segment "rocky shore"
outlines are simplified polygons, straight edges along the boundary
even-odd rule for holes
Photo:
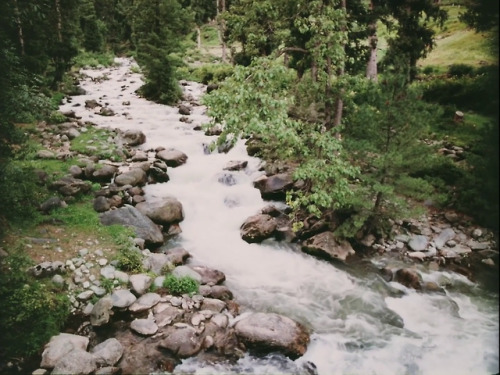
[[[71,150],[72,140],[92,129],[95,125],[81,122],[74,113],[66,112],[67,121],[60,124],[41,124],[38,128],[44,150],[38,153],[38,158],[63,160],[76,157],[78,163],[68,167],[68,175],[50,184],[58,196],[40,204],[41,212],[49,213],[56,208],[71,204],[75,195],[92,193],[92,185],[99,184],[99,189],[93,191],[93,208],[99,213],[102,225],[124,224],[135,232],[133,250],[140,254],[145,272],[137,273],[125,272],[97,246],[91,250],[82,246],[77,257],[41,262],[30,270],[36,277],[48,277],[69,295],[79,324],[52,338],[43,351],[40,367],[32,374],[125,374],[171,372],[184,358],[195,357],[211,362],[235,361],[250,352],[260,356],[277,353],[294,360],[306,352],[311,332],[298,322],[279,314],[247,311],[234,300],[232,291],[225,286],[225,276],[222,272],[194,263],[188,249],[169,245],[169,239],[181,233],[184,216],[181,202],[174,197],[166,197],[160,201],[148,202],[144,196],[143,187],[148,184],[169,182],[169,168],[182,168],[189,158],[182,150],[163,147],[145,150],[140,147],[147,140],[143,132],[108,129],[110,137],[100,145],[97,140],[89,143],[87,153],[79,154]],[[453,211],[435,212],[430,209],[422,218],[393,223],[393,231],[398,234],[390,241],[369,236],[352,242],[337,240],[333,234],[333,224],[326,219],[306,218],[300,232],[294,232],[288,217],[288,209],[284,203],[269,205],[241,224],[241,238],[250,243],[258,243],[269,239],[298,243],[303,252],[327,261],[348,266],[368,257],[385,255],[386,262],[377,269],[386,281],[393,281],[425,293],[439,292],[441,286],[423,281],[418,270],[422,266],[434,270],[449,270],[460,273],[473,280],[498,285],[498,247],[492,232],[473,224],[471,219]],[[262,176],[253,182],[265,200],[283,201],[287,190],[300,188],[300,182],[293,182],[291,167],[262,163]],[[200,284],[197,294],[172,295],[164,286],[165,277],[171,274],[177,277],[189,276]],[[199,104],[190,97],[179,105],[179,117],[189,124],[190,108]],[[87,106],[99,116],[113,116],[113,111],[97,101]],[[295,374],[315,374],[315,364],[305,363],[289,371]],[[245,160],[234,160],[223,168],[228,171],[243,171],[247,166]],[[119,155],[123,161],[90,156],[97,153]],[[47,175],[39,170],[40,181],[47,181]],[[218,135],[212,129],[206,135]],[[229,178],[221,183],[232,184]]]

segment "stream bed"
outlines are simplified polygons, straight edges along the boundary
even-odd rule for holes
[[[61,106],[60,111],[72,110],[84,121],[90,121],[101,127],[141,130],[146,136],[146,143],[139,147],[145,150],[161,147],[178,149],[188,156],[187,164],[169,170],[170,182],[148,185],[144,188],[146,200],[152,202],[168,195],[173,196],[182,202],[185,218],[180,224],[183,233],[168,241],[169,246],[183,246],[192,256],[191,264],[205,265],[226,273],[226,283],[243,311],[275,312],[299,321],[311,331],[311,342],[304,356],[296,360],[296,364],[314,363],[318,375],[353,374],[442,374],[467,375],[495,374],[499,372],[499,318],[498,295],[489,293],[463,276],[452,272],[420,270],[424,281],[435,281],[446,293],[422,293],[395,283],[387,283],[376,273],[361,267],[340,267],[305,254],[295,245],[268,240],[260,244],[248,244],[240,238],[239,228],[244,221],[270,203],[263,200],[251,182],[263,173],[259,171],[261,160],[247,155],[242,141],[227,153],[207,153],[206,148],[215,138],[192,129],[209,121],[202,106],[191,105],[190,123],[182,120],[178,108],[153,103],[137,96],[135,92],[142,84],[141,75],[133,72],[135,63],[131,59],[119,58],[115,67],[81,71],[87,76],[80,84],[87,94],[73,97]],[[274,356],[259,358],[247,355],[236,364],[206,364],[190,358],[175,368],[175,374],[288,374],[292,371],[287,359]],[[105,103],[115,112],[115,116],[101,116],[86,108],[85,101],[92,99]],[[189,82],[183,86],[186,97],[198,102],[206,87],[200,84]],[[247,160],[249,165],[243,170],[232,172],[222,169],[231,160]],[[394,261],[378,256],[369,261],[380,267]]]

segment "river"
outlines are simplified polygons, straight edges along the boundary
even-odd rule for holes
[[[296,246],[268,240],[261,244],[249,244],[240,239],[239,228],[246,218],[257,213],[269,203],[262,200],[258,190],[253,188],[252,181],[263,173],[258,171],[261,161],[246,154],[242,141],[227,153],[205,153],[206,145],[215,139],[192,127],[208,122],[203,106],[195,106],[188,117],[193,123],[181,122],[177,108],[153,103],[137,96],[134,91],[142,84],[141,75],[132,71],[133,61],[122,58],[115,67],[81,71],[88,76],[80,84],[87,94],[74,97],[60,107],[62,111],[72,110],[85,121],[90,121],[101,127],[143,130],[147,139],[142,149],[153,149],[159,146],[175,148],[189,155],[187,164],[169,170],[170,182],[145,186],[146,199],[150,201],[169,195],[176,197],[183,205],[185,219],[181,224],[182,233],[168,243],[172,246],[182,246],[193,255],[191,263],[209,266],[225,273],[227,285],[244,311],[276,312],[301,322],[312,332],[307,352],[293,363],[276,357],[258,358],[247,355],[236,364],[207,365],[192,359],[186,360],[176,368],[175,374],[289,374],[295,367],[309,361],[315,364],[319,375],[352,374],[406,374],[467,375],[495,374],[499,372],[499,318],[498,295],[489,293],[459,274],[420,269],[424,281],[435,281],[444,288],[445,294],[421,293],[398,284],[385,282],[375,273],[360,268],[338,267],[300,252]],[[105,118],[84,107],[85,101],[90,99],[106,103],[117,115]],[[230,160],[245,160],[249,163],[245,171],[229,172],[222,169]],[[202,85],[190,82],[184,89],[186,94],[198,99],[205,89]],[[370,260],[377,265],[384,266],[389,260],[380,257]]]

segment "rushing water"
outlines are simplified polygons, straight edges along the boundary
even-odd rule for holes
[[[73,110],[85,121],[113,128],[142,130],[148,138],[142,149],[153,149],[159,146],[175,148],[189,155],[187,163],[179,168],[169,168],[170,182],[146,186],[146,200],[151,201],[170,195],[182,202],[186,218],[181,224],[182,234],[170,241],[172,246],[182,246],[192,254],[194,264],[203,264],[226,273],[226,284],[233,292],[237,301],[248,311],[276,312],[290,317],[302,323],[312,331],[311,341],[305,355],[293,362],[278,356],[255,358],[247,355],[236,364],[205,364],[191,358],[176,368],[175,373],[216,374],[224,373],[253,374],[283,374],[298,373],[301,365],[312,362],[320,375],[349,374],[435,374],[439,375],[496,374],[499,370],[499,325],[498,296],[489,294],[459,274],[420,270],[425,281],[434,281],[445,288],[445,295],[421,293],[393,283],[387,283],[374,273],[340,268],[302,253],[293,245],[267,241],[262,244],[249,244],[240,239],[239,228],[246,218],[256,213],[269,203],[262,200],[258,191],[251,182],[262,173],[258,171],[260,161],[247,155],[242,141],[227,153],[205,153],[206,145],[215,140],[192,128],[208,121],[201,106],[194,107],[190,117],[192,123],[181,122],[177,108],[152,103],[138,97],[134,92],[142,83],[140,74],[131,72],[132,61],[118,58],[120,65],[113,68],[83,71],[90,77],[80,83],[88,94],[74,97],[71,102],[62,105],[61,110]],[[84,107],[84,101],[94,99],[108,104],[117,116],[103,117]],[[248,160],[245,171],[229,172],[222,169],[231,160]],[[191,83],[184,87],[185,94],[198,99],[204,90],[201,85]],[[380,257],[371,262],[384,266],[385,259]],[[106,75],[106,80],[90,79]]]

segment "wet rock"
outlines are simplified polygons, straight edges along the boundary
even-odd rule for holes
[[[256,188],[260,190],[261,195],[263,199],[272,200],[285,200],[287,191],[292,188],[293,184],[293,178],[291,173],[281,173],[266,177],[268,176],[263,176],[257,179],[253,183]]]
[[[213,285],[222,284],[225,280],[226,278],[224,273],[220,271],[206,267],[207,266],[190,266],[194,271],[201,275],[201,284],[208,284]]]
[[[395,281],[409,288],[414,288],[412,289],[420,290],[422,287],[421,277],[416,270],[408,268],[403,268],[397,270],[394,275],[394,281]]]
[[[157,152],[156,157],[157,158],[164,161],[169,167],[177,167],[187,162],[187,155],[180,151],[172,148],[168,149]]]
[[[289,318],[284,316],[272,313],[253,313],[248,316],[238,321],[234,327],[237,336],[250,348],[260,353],[268,353],[276,351],[280,352],[294,359],[300,357],[306,352],[307,346],[310,341],[309,334],[303,326]]]
[[[85,103],[85,108],[93,109],[97,107],[99,107],[103,106],[94,99],[90,99],[92,100],[86,100]]]
[[[302,246],[302,251],[309,254],[322,258],[332,260],[338,260],[345,261],[347,257],[355,254],[356,253],[348,241],[338,241],[332,232],[324,232],[307,239]]]
[[[244,222],[240,228],[240,234],[243,240],[249,243],[257,243],[262,241],[273,236],[277,226],[276,219],[266,214],[259,214],[250,217]]]
[[[99,115],[104,116],[114,116],[115,114],[113,110],[111,108],[107,107],[102,107],[98,113]]]
[[[186,116],[191,114],[191,110],[188,106],[181,104],[178,109],[179,109],[179,114]]]
[[[123,143],[129,146],[137,146],[145,143],[146,141],[146,137],[144,133],[142,131],[138,130],[128,130],[121,134],[120,135],[120,139],[121,137]]]

